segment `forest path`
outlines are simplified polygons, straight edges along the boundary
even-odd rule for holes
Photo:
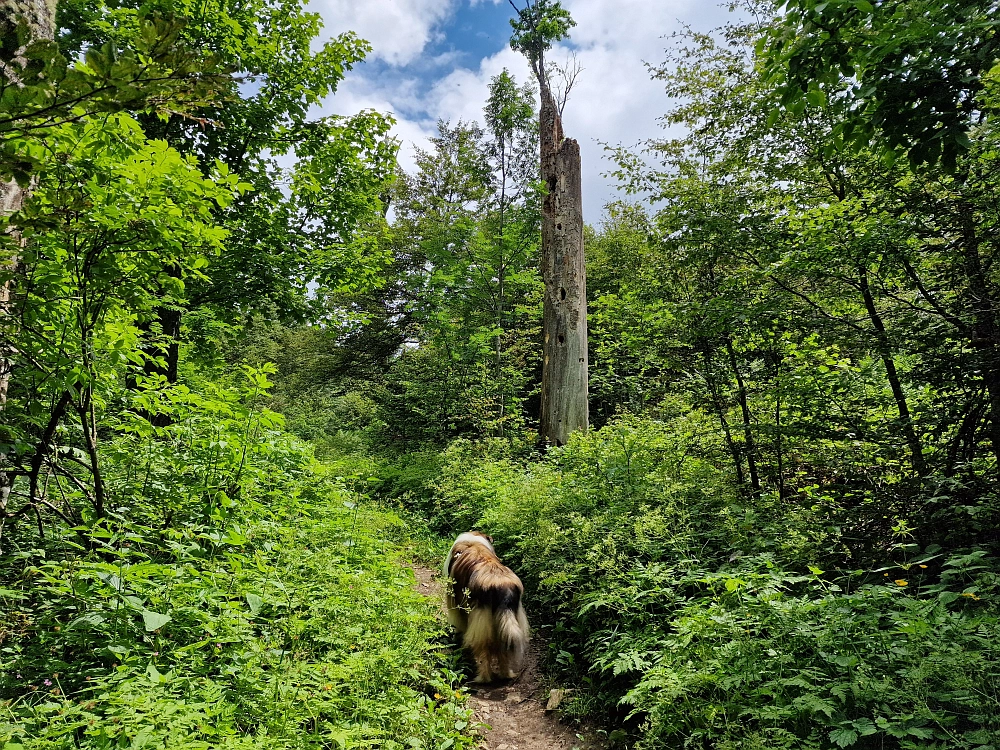
[[[544,690],[539,661],[540,645],[533,639],[526,656],[525,666],[521,676],[510,682],[504,681],[482,686],[468,684],[469,699],[477,721],[491,726],[484,736],[483,747],[487,750],[586,750],[601,747],[591,740],[579,737],[568,727],[560,723],[554,713],[544,710],[550,694]],[[442,603],[442,583],[436,571],[413,563],[412,568],[416,577],[418,591]]]

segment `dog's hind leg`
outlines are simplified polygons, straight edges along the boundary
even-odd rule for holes
[[[480,683],[489,683],[493,681],[494,675],[492,670],[491,659],[492,651],[488,648],[482,647],[473,649],[473,653],[477,669],[477,675],[473,682]]]
[[[468,616],[468,626],[465,632],[464,645],[472,651],[477,667],[477,676],[474,682],[490,682],[493,678],[491,666],[491,658],[497,647],[492,614],[489,608],[479,607],[474,607]]]
[[[498,655],[498,673],[502,678],[513,679],[517,677],[520,668],[521,656],[517,649],[509,649],[506,647],[502,647]]]

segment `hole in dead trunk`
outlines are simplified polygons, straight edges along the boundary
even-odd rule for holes
[[[565,300],[567,296],[567,294],[565,288],[560,288],[559,293],[560,291],[560,298],[561,300]]]
[[[562,230],[562,226],[561,223],[558,223],[557,225],[557,229],[560,230]]]
[[[565,338],[564,335],[559,335],[558,337],[558,341],[561,345],[562,344],[565,342]]]

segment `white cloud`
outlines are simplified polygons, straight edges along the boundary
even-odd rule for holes
[[[436,26],[454,10],[455,0],[310,0],[309,9],[320,14],[323,19],[325,32],[331,36],[350,29],[370,42],[373,48],[372,57],[381,59],[393,65],[404,65],[416,59],[436,35]]]
[[[725,22],[729,13],[710,2],[693,0],[563,0],[577,22],[572,38],[582,70],[564,115],[565,133],[580,142],[583,164],[584,219],[593,224],[601,219],[604,204],[619,197],[613,182],[601,175],[613,167],[605,158],[602,143],[632,145],[661,134],[658,119],[669,106],[660,82],[651,80],[645,62],[661,63],[668,43],[664,38],[688,23],[698,30],[708,30]],[[471,67],[455,67],[430,84],[383,69],[377,77],[359,70],[343,83],[330,109],[344,114],[365,106],[395,113],[398,123],[396,134],[405,142],[401,162],[406,169],[412,167],[413,144],[425,148],[438,120],[481,120],[489,80],[506,67],[521,81],[530,79],[530,71],[522,56],[506,48]],[[429,16],[427,0],[379,0],[370,4],[383,8],[391,6],[401,13],[425,20],[409,33],[426,45],[436,21]],[[392,53],[376,48],[376,54],[388,60],[402,54],[403,44],[397,41]],[[565,47],[556,47],[549,56],[558,62],[569,54]],[[351,27],[350,21],[336,21],[340,28]],[[328,5],[340,6],[339,0],[323,0]],[[395,32],[383,28],[383,34],[389,39]],[[324,14],[328,27],[334,23]]]

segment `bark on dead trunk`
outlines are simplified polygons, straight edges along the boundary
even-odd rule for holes
[[[541,90],[540,141],[541,175],[548,191],[542,203],[542,269],[545,286],[543,313],[543,365],[540,431],[543,439],[556,446],[565,445],[571,432],[587,430],[589,425],[586,278],[584,258],[580,148],[575,139],[564,139],[560,114],[550,91],[541,62],[536,72]]]

